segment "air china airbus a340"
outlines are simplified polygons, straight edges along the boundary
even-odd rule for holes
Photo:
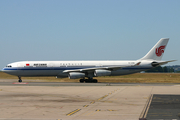
[[[2,71],[9,74],[13,75],[18,76],[19,80],[19,82],[22,82],[21,77],[26,77],[26,76],[30,77],[37,76],[55,76],[58,78],[68,77],[71,79],[80,79],[80,82],[99,82],[95,79],[93,79],[93,77],[104,76],[113,76],[129,74],[136,73],[138,72],[147,70],[158,66],[166,64],[169,62],[173,62],[175,60],[167,61],[161,61],[161,59],[164,53],[167,44],[169,40],[168,38],[161,38],[157,43],[143,58],[137,60],[121,61],[24,61],[11,63],[4,67]],[[84,79],[87,78],[89,79]]]

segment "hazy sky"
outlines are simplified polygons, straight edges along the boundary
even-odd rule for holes
[[[143,57],[156,43],[161,38],[170,38],[170,40],[162,60],[179,60],[176,62],[171,63],[167,65],[180,65],[180,0],[0,0],[0,70],[9,63],[18,61],[37,60],[134,60]]]

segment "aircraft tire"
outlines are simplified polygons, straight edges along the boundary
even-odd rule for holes
[[[91,83],[91,80],[89,79],[85,79],[85,83]]]
[[[98,82],[97,79],[87,79],[86,78],[85,83],[97,83]]]
[[[79,83],[84,83],[86,81],[83,79],[78,80],[81,82]]]
[[[19,81],[20,82],[22,82],[21,78]]]
[[[99,81],[97,79],[93,79],[93,83],[97,83]]]

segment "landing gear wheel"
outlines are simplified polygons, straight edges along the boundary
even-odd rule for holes
[[[22,82],[22,80],[17,81],[20,82]]]
[[[84,83],[86,81],[83,79],[78,80],[81,82],[79,83]]]
[[[90,79],[85,79],[85,83],[91,83],[93,81]]]
[[[88,83],[97,83],[98,82],[97,79],[86,79],[85,82]]]
[[[98,82],[97,79],[93,79],[93,83],[97,83]]]
[[[17,82],[22,82],[20,75],[19,77],[18,75],[19,81]]]

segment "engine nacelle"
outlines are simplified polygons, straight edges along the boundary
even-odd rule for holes
[[[84,78],[85,77],[85,73],[75,72],[70,72],[69,74],[69,78],[72,79]]]
[[[107,76],[111,75],[111,71],[109,70],[95,70],[94,74],[96,77],[101,76]]]

